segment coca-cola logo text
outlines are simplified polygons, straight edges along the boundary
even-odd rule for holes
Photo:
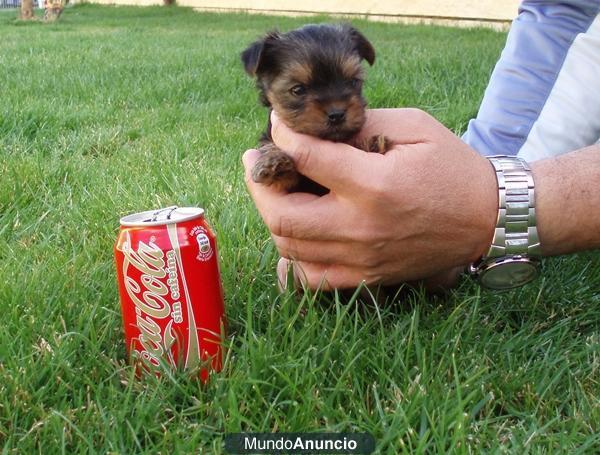
[[[172,324],[183,320],[181,312],[181,303],[177,301],[170,303],[167,297],[170,293],[172,299],[179,298],[179,291],[176,261],[172,250],[167,253],[168,266],[165,267],[165,253],[151,240],[147,243],[140,241],[136,252],[127,241],[123,246],[124,259],[123,264],[123,271],[125,290],[135,306],[136,318],[136,324],[140,331],[139,341],[143,349],[134,353],[157,367],[166,352],[170,363],[175,364],[170,349],[176,339],[173,330]],[[163,332],[157,321],[171,316],[173,309],[173,317],[168,323]],[[141,274],[138,281],[132,277],[132,270],[136,270]]]

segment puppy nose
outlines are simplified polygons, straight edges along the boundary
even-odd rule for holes
[[[330,123],[336,125],[342,123],[345,119],[346,112],[344,110],[340,109],[332,109],[327,112],[328,118]]]

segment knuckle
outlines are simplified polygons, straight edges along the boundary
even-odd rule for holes
[[[276,236],[281,236],[280,227],[281,227],[280,222],[279,216],[271,213],[272,214],[269,214],[265,215],[264,220],[267,227],[272,234]]]
[[[378,269],[382,262],[382,257],[376,249],[369,249],[363,257],[361,262],[363,267],[368,271],[372,271]]]
[[[272,234],[272,238],[275,245],[281,257],[288,258],[287,253],[289,251],[287,239],[280,237],[276,235]]]
[[[367,271],[364,276],[364,281],[366,285],[373,285],[382,283],[384,280],[384,276],[378,271],[372,270],[374,271]]]
[[[274,242],[279,253],[281,257],[288,259],[296,259],[297,253],[295,243],[292,239],[281,237],[273,236]]]
[[[385,174],[386,173],[381,173],[379,178],[375,179],[369,183],[368,190],[367,190],[371,199],[375,201],[380,201],[386,199],[389,193],[390,187],[389,180]]]
[[[361,225],[355,226],[353,233],[353,239],[358,245],[365,246],[365,244],[368,248],[371,243],[376,232],[376,228],[373,223],[368,220],[364,220]]]
[[[315,149],[303,146],[301,147],[296,147],[293,151],[293,159],[295,163],[297,169],[301,171],[305,171],[311,167],[313,159],[314,150]]]
[[[394,176],[388,164],[371,169],[373,177],[363,179],[357,183],[358,189],[368,202],[377,202],[390,196],[390,192],[394,192],[395,188],[397,185],[394,180]]]
[[[410,108],[410,112],[413,117],[419,122],[427,122],[431,120],[432,116],[423,110],[416,108]]]
[[[387,244],[386,240],[388,240],[387,234],[389,231],[389,226],[386,226],[374,217],[369,216],[361,220],[360,224],[355,225],[355,228],[353,232],[353,240],[357,243],[359,247],[365,251],[364,258],[371,254],[379,258],[384,251]]]
[[[279,214],[271,214],[266,217],[265,223],[273,235],[280,237],[293,237],[293,224],[291,219],[285,215]]]

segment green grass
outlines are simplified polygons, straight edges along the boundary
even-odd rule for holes
[[[222,453],[223,432],[252,431],[365,431],[375,435],[378,453],[510,452],[515,453],[597,452],[600,448],[600,256],[598,252],[545,260],[544,278],[525,288],[504,294],[483,292],[468,280],[446,298],[427,298],[417,291],[390,308],[378,309],[307,295],[301,298],[276,292],[274,269],[277,254],[243,184],[240,155],[256,143],[267,117],[237,59],[246,44],[270,28],[291,29],[307,20],[258,16],[203,14],[180,8],[115,8],[84,5],[68,9],[56,25],[16,23],[14,10],[0,12],[0,445],[5,453]],[[226,368],[206,386],[181,374],[139,382],[126,362],[112,252],[120,215],[171,204],[203,206],[217,231],[230,332]],[[355,22],[378,50],[378,61],[368,72],[366,95],[372,106],[418,106],[428,111],[459,133],[476,111],[489,75],[502,48],[505,34],[489,31]]]

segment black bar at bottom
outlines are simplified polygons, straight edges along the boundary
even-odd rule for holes
[[[369,455],[375,450],[375,439],[371,434],[365,433],[233,433],[225,435],[224,445],[226,453],[233,455],[260,454],[328,454]]]

